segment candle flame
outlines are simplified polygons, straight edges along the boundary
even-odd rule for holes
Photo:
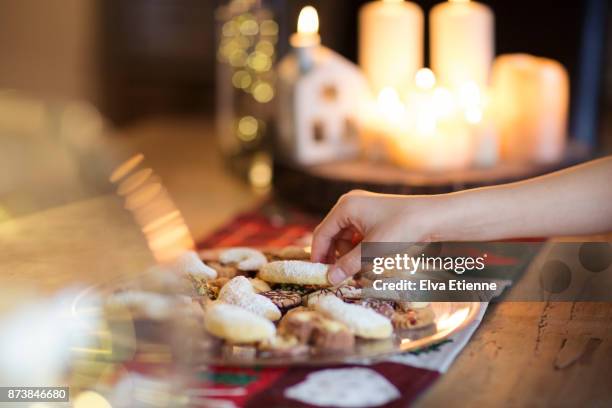
[[[298,17],[297,30],[298,33],[309,34],[314,34],[318,33],[319,27],[319,21],[317,12],[315,8],[311,6],[305,6],[300,12]]]
[[[435,85],[436,81],[435,75],[431,69],[427,68],[421,68],[416,72],[415,77],[415,81],[417,88],[424,90],[432,89]]]
[[[449,0],[450,3],[468,3],[471,1],[469,0]]]

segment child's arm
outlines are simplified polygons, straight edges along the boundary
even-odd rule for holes
[[[355,239],[373,242],[399,242],[492,240],[505,238],[588,234],[612,231],[612,156],[536,178],[515,183],[448,194],[429,196],[405,196],[376,194],[360,191],[352,192],[342,197],[315,231],[312,249],[312,260],[335,262],[334,253],[337,249],[341,256],[330,271],[330,282],[335,283],[357,272],[360,267],[360,246],[354,246]]]

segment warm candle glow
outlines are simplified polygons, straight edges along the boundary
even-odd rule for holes
[[[481,90],[475,82],[470,81],[460,86],[458,93],[459,103],[464,110],[464,116],[467,122],[473,124],[477,124],[481,122],[483,114],[482,107],[483,103]]]
[[[461,106],[467,109],[475,107],[481,105],[482,101],[480,88],[475,82],[471,81],[464,84],[459,88],[459,92],[458,94],[459,98],[459,102]]]
[[[404,112],[405,108],[396,90],[390,87],[384,87],[380,92],[378,96],[377,102],[378,108],[383,115],[389,120],[399,120]]]
[[[464,115],[467,122],[472,124],[476,124],[480,123],[482,119],[483,113],[481,109],[477,107],[473,107],[466,109],[466,110]]]
[[[432,97],[433,104],[436,109],[437,113],[439,117],[450,117],[455,111],[455,104],[452,93],[446,88],[439,87],[434,90]]]
[[[471,1],[469,0],[449,0],[449,2],[454,3],[467,3]]]
[[[305,6],[300,12],[298,17],[297,30],[298,33],[307,34],[314,34],[318,33],[319,27],[319,21],[317,12],[315,8],[311,6]]]
[[[435,76],[432,70],[428,68],[421,68],[416,72],[415,77],[415,81],[417,88],[423,90],[427,90],[432,89],[435,85],[436,81]]]

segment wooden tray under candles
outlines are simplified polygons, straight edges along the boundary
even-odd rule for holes
[[[335,162],[306,167],[298,167],[279,162],[274,162],[274,185],[276,193],[282,198],[310,210],[324,213],[330,209],[341,195],[354,189],[361,189],[383,193],[402,194],[438,194],[478,187],[512,182],[544,174],[573,165],[585,160],[589,157],[585,149],[577,145],[569,147],[564,160],[550,165],[538,165],[522,163],[503,163],[491,168],[476,169],[439,173],[427,173],[407,170],[391,164],[374,162],[362,159]]]

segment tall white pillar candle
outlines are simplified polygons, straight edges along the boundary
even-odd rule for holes
[[[558,62],[550,59],[537,57],[525,54],[506,54],[498,57],[493,65],[492,80],[495,121],[500,135],[502,157],[507,160],[548,163],[560,160],[564,154],[567,135],[567,122],[569,99],[569,79],[565,68]]]
[[[430,11],[430,51],[431,65],[441,85],[457,90],[466,83],[473,82],[481,88],[487,85],[489,77],[489,73],[494,56],[494,15],[490,8],[483,4],[467,0],[451,0],[437,5]]]
[[[381,0],[368,3],[362,7],[359,13],[359,64],[362,68],[370,84],[374,95],[378,95],[384,87],[391,87],[401,94],[413,85],[414,76],[417,70],[423,66],[423,33],[424,19],[422,10],[416,3],[400,0]]]

